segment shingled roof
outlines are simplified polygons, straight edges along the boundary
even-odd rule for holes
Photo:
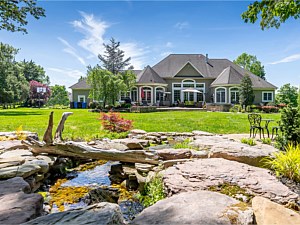
[[[137,76],[137,83],[155,83],[166,84],[166,81],[159,76],[149,65]]]
[[[87,84],[86,79],[83,79],[79,81],[75,84],[69,87],[71,89],[90,89],[90,86]]]
[[[211,85],[213,88],[213,86],[228,85],[236,85],[240,84],[241,80],[243,77],[243,75],[238,72],[233,67],[229,66],[230,67],[225,68],[221,73]]]

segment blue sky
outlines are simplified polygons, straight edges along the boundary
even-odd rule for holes
[[[131,1],[61,1],[45,0],[38,3],[46,9],[46,17],[39,20],[29,19],[28,34],[14,33],[0,30],[0,41],[20,49],[17,60],[32,60],[44,67],[52,85],[57,84],[69,86],[77,82],[78,78],[86,75],[86,68],[89,64],[93,66],[99,63],[97,55],[103,53],[103,45],[112,37],[121,42],[121,48],[125,51],[126,55],[132,57],[132,63],[136,69],[141,69],[147,65],[152,66],[171,53],[195,53],[208,54],[209,58],[226,58],[232,61],[243,52],[254,55],[262,62],[265,67],[267,80],[279,87],[287,83],[298,86],[300,82],[300,20],[290,19],[278,29],[271,29],[263,31],[259,28],[259,24],[245,24],[239,15],[247,9],[248,1]]]

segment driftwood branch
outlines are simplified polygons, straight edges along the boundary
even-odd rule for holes
[[[62,134],[62,133],[64,129],[64,124],[68,117],[69,116],[73,114],[73,112],[64,112],[57,128],[55,134],[55,142],[58,143],[63,141]]]
[[[53,144],[53,137],[52,133],[53,127],[53,110],[50,114],[49,119],[48,126],[45,132],[43,137],[43,141],[48,145]]]
[[[91,159],[99,159],[117,161],[127,162],[134,163],[147,163],[157,165],[158,163],[158,156],[156,152],[149,152],[142,150],[129,150],[123,151],[112,149],[107,150],[105,149],[100,149],[89,146],[83,143],[80,143],[71,141],[69,142],[61,143],[57,143],[53,146],[36,146],[32,147],[32,152],[37,154],[41,153],[45,153],[63,156],[67,157],[71,157]]]

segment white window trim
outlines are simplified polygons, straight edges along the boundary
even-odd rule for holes
[[[136,101],[138,101],[138,87],[132,87],[130,91],[130,98],[132,101],[132,94],[133,90],[136,90]]]
[[[237,86],[233,87],[230,87],[229,90],[229,97],[228,102],[232,104],[233,104],[231,101],[231,96],[232,98],[231,94],[231,90],[234,89],[239,89],[239,87]]]
[[[273,102],[274,100],[274,92],[272,91],[263,91],[262,94],[262,102]],[[264,100],[264,95],[265,93],[269,94],[270,92],[272,95],[272,99],[270,100]]]
[[[84,101],[82,102],[86,102],[86,96],[84,95],[78,95],[78,102],[80,102],[80,98],[82,98],[83,96]]]
[[[224,104],[228,103],[227,102],[227,89],[224,87],[219,87],[215,89],[215,93],[214,100],[215,103]],[[220,89],[225,89],[225,102],[217,102],[217,90]]]
[[[142,96],[141,98],[142,88],[150,88],[151,90],[151,103],[149,104],[153,105],[153,87],[149,86],[141,86],[139,89],[139,101],[142,102]]]
[[[158,89],[163,89],[163,92],[165,92],[165,88],[161,86],[159,86],[157,87],[155,87],[154,100],[156,104],[157,102],[156,101],[157,93],[157,89],[160,88]]]

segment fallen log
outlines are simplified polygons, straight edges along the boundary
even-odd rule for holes
[[[110,149],[108,150],[104,149],[100,149],[89,146],[83,143],[74,142],[72,141],[62,143],[57,143],[54,145],[43,145],[43,146],[36,144],[29,146],[32,148],[32,152],[36,154],[45,153],[63,156],[68,157],[72,157],[90,159],[101,159],[106,160],[126,162],[135,163],[147,163],[157,165],[158,163],[158,156],[156,152],[148,152],[144,150],[130,150],[122,151],[114,149]]]
[[[113,149],[101,149],[90,146],[84,143],[76,142],[73,141],[63,142],[62,133],[64,128],[64,124],[68,116],[74,114],[71,112],[67,112],[63,113],[63,114],[56,131],[54,141],[52,136],[53,122],[53,112],[51,112],[49,118],[48,126],[45,132],[42,142],[29,138],[30,141],[23,141],[24,144],[31,148],[31,151],[36,154],[45,153],[67,157],[72,157],[90,159],[99,159],[115,161],[135,163],[141,163],[158,164],[158,156],[156,152],[150,152],[143,150],[128,150],[124,151]]]

